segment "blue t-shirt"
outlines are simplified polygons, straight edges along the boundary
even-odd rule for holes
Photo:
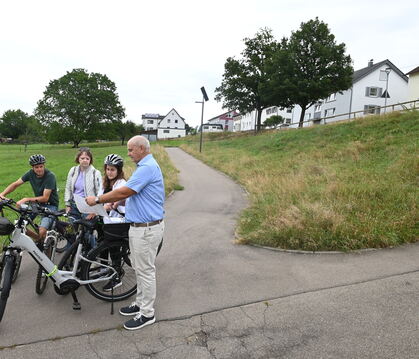
[[[137,168],[125,186],[137,192],[126,200],[126,215],[125,213],[126,222],[137,223],[145,223],[163,219],[164,213],[164,209],[163,207],[165,198],[164,183],[162,173],[160,167],[151,154],[149,154],[137,163]]]

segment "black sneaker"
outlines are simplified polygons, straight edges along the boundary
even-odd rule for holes
[[[104,285],[103,290],[107,292],[112,290],[112,287],[114,290],[122,285],[122,283],[120,279],[119,278],[117,279],[110,279],[108,283]]]
[[[155,316],[151,317],[146,317],[142,315],[138,314],[133,318],[128,321],[124,324],[124,328],[128,330],[134,330],[139,329],[145,326],[153,324],[155,321]]]
[[[132,315],[136,315],[140,313],[140,308],[134,303],[126,307],[122,307],[119,311],[120,314],[126,316]]]

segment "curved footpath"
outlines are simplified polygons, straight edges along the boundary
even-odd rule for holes
[[[278,358],[324,357],[337,358],[370,357],[391,358],[416,358],[419,351],[419,245],[409,245],[398,248],[347,254],[299,254],[269,251],[265,249],[234,244],[234,229],[239,213],[247,204],[245,193],[236,183],[177,148],[168,148],[168,152],[174,164],[180,171],[180,182],[186,190],[176,192],[167,200],[165,245],[157,260],[158,272],[158,294],[156,306],[157,324],[134,332],[123,331],[116,329],[125,319],[117,314],[109,316],[110,306],[89,296],[83,288],[78,291],[82,312],[74,312],[71,308],[71,298],[56,296],[50,284],[44,296],[38,297],[34,291],[35,266],[29,258],[25,258],[19,279],[13,287],[4,318],[0,325],[0,346],[24,345],[0,350],[0,357],[15,358],[31,357],[36,358],[78,357],[83,358],[149,358]]]

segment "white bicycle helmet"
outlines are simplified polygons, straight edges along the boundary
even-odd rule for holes
[[[123,167],[123,161],[122,157],[116,154],[109,154],[109,155],[105,157],[104,164],[118,167]]]

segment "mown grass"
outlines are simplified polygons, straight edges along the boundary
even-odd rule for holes
[[[47,159],[46,167],[55,173],[59,190],[60,203],[60,207],[64,207],[64,192],[67,175],[70,168],[75,165],[74,159],[78,149],[74,149],[69,145],[45,145],[39,144],[29,145],[24,153],[24,146],[18,145],[1,144],[0,147],[0,162],[1,166],[0,177],[0,191],[2,191],[7,185],[21,177],[31,167],[27,164],[29,156],[36,153],[42,153]],[[111,143],[102,143],[82,144],[91,148],[94,158],[93,165],[103,173],[103,161],[106,155],[112,153],[116,153],[120,155],[124,158],[124,169],[127,180],[135,168],[135,165],[127,155],[126,145],[123,146],[116,142]],[[166,195],[175,189],[178,184],[177,174],[178,170],[172,165],[166,152],[162,146],[157,144],[152,144],[151,150],[162,170],[165,182],[165,189]],[[33,193],[30,184],[28,183],[21,186],[8,196],[16,200],[28,196],[32,197]]]
[[[387,247],[418,240],[418,164],[419,112],[405,113],[395,113],[379,117],[371,117],[356,121],[319,126],[297,130],[269,131],[258,135],[242,134],[223,139],[224,134],[212,134],[213,141],[204,140],[203,153],[199,153],[198,136],[188,138],[180,145],[183,149],[229,175],[243,185],[249,191],[251,206],[241,214],[238,232],[244,243],[253,243],[275,247],[315,251],[322,250],[346,250]]]

